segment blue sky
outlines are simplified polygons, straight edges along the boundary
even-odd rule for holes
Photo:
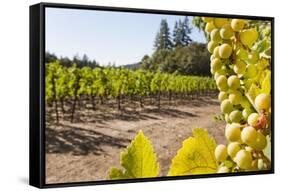
[[[85,54],[91,59],[95,59],[102,65],[106,65],[110,62],[118,65],[131,64],[140,61],[145,54],[151,55],[153,51],[153,42],[160,25],[161,19],[166,19],[169,25],[171,33],[175,22],[176,21],[185,17],[181,16],[177,16],[153,14],[114,12],[87,10],[52,8],[47,8],[46,13],[46,50],[59,56],[66,56],[71,58],[77,54],[81,56]],[[205,42],[205,38],[202,32],[200,32],[195,27],[192,32],[191,37],[194,41]]]

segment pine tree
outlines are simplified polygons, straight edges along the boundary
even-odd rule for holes
[[[192,39],[190,37],[191,32],[192,28],[189,25],[189,20],[187,16],[186,16],[182,24],[182,42],[184,46],[188,46],[192,41]]]
[[[185,17],[184,21],[183,22],[180,20],[175,23],[175,27],[173,33],[173,46],[175,47],[179,47],[188,46],[192,41],[191,37],[190,39],[191,27],[189,26],[189,22],[188,17]]]
[[[161,22],[160,27],[160,31],[157,33],[154,45],[154,47],[156,50],[165,49],[171,49],[172,47],[172,42],[170,36],[170,29],[169,29],[167,21],[164,18]]]
[[[181,46],[182,46],[182,44],[181,39],[182,39],[180,30],[179,25],[181,25],[181,21],[177,22],[176,20],[173,32],[173,45],[174,47]]]

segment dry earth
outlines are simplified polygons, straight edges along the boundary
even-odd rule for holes
[[[46,183],[56,183],[86,181],[103,180],[107,178],[107,174],[110,167],[119,166],[119,159],[120,153],[131,141],[140,129],[152,142],[161,166],[161,177],[166,174],[170,166],[171,160],[181,146],[182,141],[191,135],[192,129],[196,127],[205,127],[218,143],[224,143],[224,122],[213,121],[213,116],[220,113],[219,108],[219,104],[216,98],[206,97],[201,97],[190,101],[174,103],[173,106],[165,105],[159,110],[154,107],[146,107],[140,111],[127,109],[126,111],[118,112],[112,112],[102,111],[93,113],[89,110],[85,111],[78,111],[79,116],[74,123],[70,123],[68,119],[61,120],[59,124],[47,123],[46,130]]]

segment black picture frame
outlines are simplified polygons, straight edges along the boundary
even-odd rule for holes
[[[30,6],[29,10],[30,16],[30,96],[30,110],[29,108],[30,114],[29,155],[29,184],[39,188],[48,188],[74,186],[97,185],[104,184],[127,183],[154,181],[176,180],[185,179],[205,178],[216,177],[221,177],[242,176],[249,175],[270,174],[274,173],[274,163],[274,116],[275,112],[274,103],[274,17],[255,16],[207,13],[178,11],[164,10],[144,9],[113,7],[87,5],[64,4],[52,3],[40,3]],[[272,143],[271,157],[272,163],[271,170],[258,171],[238,173],[209,174],[203,175],[193,175],[168,177],[148,178],[124,180],[107,180],[83,182],[73,182],[50,184],[46,184],[45,179],[45,100],[45,51],[45,8],[62,8],[88,10],[98,10],[118,12],[131,12],[157,14],[176,15],[201,16],[232,18],[238,18],[256,20],[266,20],[271,22],[272,32],[271,42],[272,68],[271,78],[272,92],[272,113],[273,113],[271,121],[272,127],[272,135],[271,139]]]

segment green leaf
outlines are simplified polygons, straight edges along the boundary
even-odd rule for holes
[[[112,179],[123,179],[142,178],[157,177],[159,173],[160,166],[158,162],[157,163],[157,158],[152,145],[148,138],[144,135],[142,131],[139,131],[139,132],[135,138],[127,148],[126,150],[121,153],[120,162],[120,163],[123,168],[124,169],[111,168],[110,172],[109,173],[109,178]]]
[[[271,73],[268,69],[268,72],[267,72],[265,77],[262,82],[262,87],[261,92],[266,94],[270,94],[271,90]]]
[[[260,41],[256,44],[255,49],[258,53],[261,53],[270,47],[270,42],[268,40],[264,39],[265,40]]]
[[[266,136],[267,141],[267,145],[266,148],[264,148],[263,152],[266,157],[271,161],[271,139],[269,135]]]
[[[209,136],[208,132],[201,128],[197,128],[193,130],[193,137],[190,137],[184,141],[182,147],[172,161],[172,164],[168,173],[168,176],[177,176],[195,174],[205,174],[216,173],[218,167],[215,158],[214,153],[216,146],[215,140]]]

